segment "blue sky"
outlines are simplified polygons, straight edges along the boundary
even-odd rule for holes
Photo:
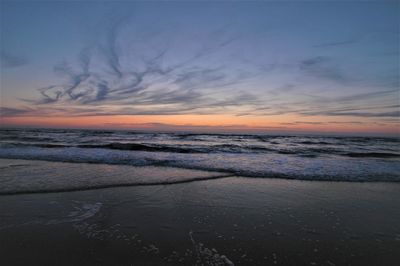
[[[344,122],[382,123],[398,126],[399,104],[399,2],[323,1],[272,2],[227,1],[221,2],[171,2],[79,1],[75,2],[1,1],[1,107],[3,117],[44,116],[56,113],[61,116],[142,115],[156,116],[165,115],[225,115],[276,120],[279,115],[287,126],[303,121],[322,122]]]

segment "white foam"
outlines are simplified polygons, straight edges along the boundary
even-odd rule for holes
[[[152,165],[158,165],[201,170],[220,171],[242,176],[255,177],[274,177],[309,180],[365,181],[400,181],[400,160],[396,158],[365,158],[359,157],[355,158],[326,154],[315,157],[304,157],[293,154],[261,153],[187,153],[189,154],[166,152],[131,151],[107,149],[63,148],[40,148],[36,147],[10,148],[0,148],[0,158],[33,159],[68,162],[129,165],[139,166]]]
[[[193,245],[194,253],[196,256],[196,262],[198,262],[202,263],[206,265],[223,265],[232,266],[235,264],[229,259],[228,259],[226,255],[219,254],[217,250],[214,248],[209,248],[205,247],[203,243],[197,243],[194,238],[193,235],[193,231],[190,231],[189,234],[190,239]]]
[[[91,203],[84,203],[80,208],[76,206],[77,210],[73,211],[70,212],[67,216],[67,217],[59,219],[54,219],[47,222],[46,224],[51,225],[51,224],[70,223],[80,222],[88,219],[96,215],[100,210],[102,206],[102,203],[98,202],[93,204]]]

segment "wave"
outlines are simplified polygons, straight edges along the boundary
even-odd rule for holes
[[[333,145],[327,146],[322,145],[302,146],[297,146],[294,144],[288,147],[288,145],[281,146],[277,145],[270,145],[267,147],[258,145],[242,144],[244,145],[232,144],[209,144],[205,145],[183,144],[172,144],[168,145],[164,144],[148,143],[126,143],[116,142],[101,144],[92,144],[92,141],[81,141],[81,143],[90,143],[88,144],[75,144],[43,143],[16,143],[14,142],[0,143],[0,147],[8,149],[13,148],[19,149],[29,148],[66,149],[70,148],[91,149],[104,149],[126,151],[142,151],[149,152],[176,153],[195,154],[199,153],[204,154],[220,153],[245,154],[266,154],[273,154],[290,155],[304,157],[314,158],[325,155],[332,155],[345,157],[362,158],[382,158],[391,159],[400,158],[400,153],[390,152],[398,149],[385,148],[388,152],[372,152],[368,151],[362,152],[349,152],[342,148]],[[311,142],[306,143],[311,145]]]
[[[7,158],[82,163],[90,163],[114,165],[152,166],[163,166],[214,171],[229,174],[253,177],[274,177],[309,180],[366,181],[398,181],[400,169],[400,150],[397,138],[341,137],[303,136],[227,134],[167,133],[152,133],[121,131],[83,130],[34,130],[27,129],[10,131],[0,130],[0,158]]]
[[[206,151],[197,150],[192,148],[176,147],[157,145],[150,145],[134,143],[108,143],[110,144],[90,145],[79,145],[76,147],[83,148],[97,148],[108,149],[123,150],[138,151],[161,152],[187,153],[205,152]]]
[[[301,141],[298,143],[308,145],[328,145],[333,144],[328,142],[322,141]]]
[[[46,148],[65,148],[74,147],[75,145],[58,144],[52,143],[22,143],[9,142],[5,143],[1,143],[0,146],[2,148],[14,148],[12,147],[19,148],[27,148],[31,147]]]
[[[33,142],[56,142],[56,140],[52,138],[44,137],[23,136],[22,136],[3,136],[1,137],[2,141],[9,140],[16,141]]]
[[[5,169],[17,167],[25,167],[31,165],[29,164],[9,164],[11,165],[0,166],[0,170]]]
[[[384,158],[400,158],[400,154],[396,153],[386,153],[372,152],[369,152],[365,153],[348,153],[344,154],[345,156],[354,157],[367,157]]]
[[[246,150],[253,151],[271,151],[271,149],[266,148],[262,147],[252,146],[248,146],[244,147],[242,146],[231,144],[225,144],[202,146],[183,146],[158,145],[154,144],[150,145],[149,144],[129,143],[108,143],[110,144],[92,145],[79,145],[76,147],[83,148],[96,148],[109,149],[122,150],[137,151],[160,152],[183,153],[201,153],[224,152],[234,152],[238,153],[243,152]]]
[[[67,144],[45,143],[3,143],[2,146],[6,148],[11,147],[27,147],[50,148],[71,148],[73,147],[87,149],[107,149],[127,151],[138,151],[159,152],[182,153],[202,153],[225,152],[239,153],[260,152],[271,152],[275,151],[272,149],[255,145],[250,145],[244,146],[232,144],[203,145],[176,145],[174,146],[170,145],[154,144],[132,143],[126,143],[112,142],[114,143],[100,144]]]
[[[39,160],[57,162],[82,163],[112,165],[145,166],[159,166],[216,172],[229,175],[263,178],[277,178],[307,180],[338,181],[385,181],[400,182],[400,165],[397,160],[374,160],[361,158],[356,160],[343,157],[327,157],[315,158],[312,154],[294,157],[276,154],[251,154],[244,156],[240,154],[174,154],[140,151],[134,152],[118,150],[69,148],[65,149],[42,149],[34,148],[21,151],[21,149],[0,149],[0,158],[11,159]]]

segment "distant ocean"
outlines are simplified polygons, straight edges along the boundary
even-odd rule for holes
[[[280,178],[310,180],[354,181],[400,181],[400,138],[366,137],[319,136],[271,135],[217,134],[175,133],[147,133],[127,131],[99,130],[23,129],[0,129],[0,158],[38,160],[65,162],[144,166],[165,166],[199,170],[214,171],[255,178]]]

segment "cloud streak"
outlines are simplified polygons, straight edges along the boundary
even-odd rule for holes
[[[4,68],[15,68],[23,66],[29,63],[29,60],[25,57],[23,56],[13,55],[2,50],[0,53],[0,57],[1,67]]]
[[[331,80],[337,82],[346,82],[350,79],[336,66],[335,66],[332,58],[325,56],[316,56],[314,57],[308,58],[301,61],[299,66],[300,70],[301,70],[310,75],[319,78]]]
[[[356,78],[352,76],[335,56],[318,49],[318,54],[292,58],[287,61],[281,58],[258,58],[246,59],[245,53],[237,56],[230,50],[240,38],[229,32],[229,27],[224,27],[207,33],[206,38],[203,36],[188,43],[175,43],[161,34],[143,34],[132,25],[130,16],[123,16],[110,23],[97,37],[96,41],[85,46],[73,60],[64,61],[54,66],[54,71],[63,81],[38,89],[38,99],[23,99],[32,106],[25,109],[3,107],[2,116],[21,116],[28,115],[47,116],[56,114],[62,116],[160,115],[211,114],[229,114],[239,116],[280,116],[293,115],[305,117],[319,116],[373,118],[395,118],[399,116],[399,106],[393,103],[398,96],[398,89],[383,87],[361,87]],[[6,56],[7,66],[16,67],[26,63],[21,58]],[[314,47],[323,48],[351,44],[354,40],[318,44]],[[300,124],[319,125],[320,122],[295,121],[287,124]]]
[[[376,117],[395,117],[400,118],[400,111],[382,112],[356,112],[336,111],[322,111],[318,112],[306,112],[302,114],[310,115],[329,116],[344,116],[363,117],[367,117],[371,118]]]
[[[250,79],[257,74],[238,70],[234,71],[221,65],[211,67],[204,65],[204,61],[211,55],[220,52],[222,48],[229,46],[235,39],[227,34],[225,29],[209,33],[214,37],[206,45],[202,45],[190,55],[174,63],[166,63],[164,59],[168,56],[169,49],[165,45],[152,49],[133,51],[131,47],[124,47],[122,43],[129,43],[124,39],[126,35],[134,33],[123,31],[128,19],[124,18],[118,20],[110,26],[108,30],[96,45],[88,46],[81,51],[73,64],[69,62],[62,62],[54,67],[55,73],[64,78],[65,82],[44,87],[38,90],[41,96],[38,100],[25,99],[25,101],[40,106],[69,106],[72,110],[74,105],[85,107],[98,106],[98,111],[94,114],[103,113],[101,106],[115,106],[109,113],[134,114],[166,114],[191,112],[199,113],[208,108],[208,112],[219,112],[210,110],[211,107],[219,108],[254,103],[256,98],[250,92],[236,91],[232,90],[230,94],[225,96],[217,95],[229,86],[236,86],[242,82]],[[142,56],[129,57],[140,53]]]
[[[105,123],[104,126],[108,128],[121,128],[132,129],[132,128],[145,130],[168,131],[177,131],[190,132],[194,131],[209,132],[252,132],[250,131],[258,132],[274,130],[285,130],[288,128],[284,126],[255,126],[249,127],[248,125],[242,124],[216,125],[212,126],[208,125],[180,124],[180,125],[165,123],[150,122],[148,123]]]
[[[321,43],[316,45],[313,45],[314,48],[327,48],[341,46],[353,44],[361,40],[359,39],[354,38],[354,39],[345,40],[341,41],[337,41]]]

